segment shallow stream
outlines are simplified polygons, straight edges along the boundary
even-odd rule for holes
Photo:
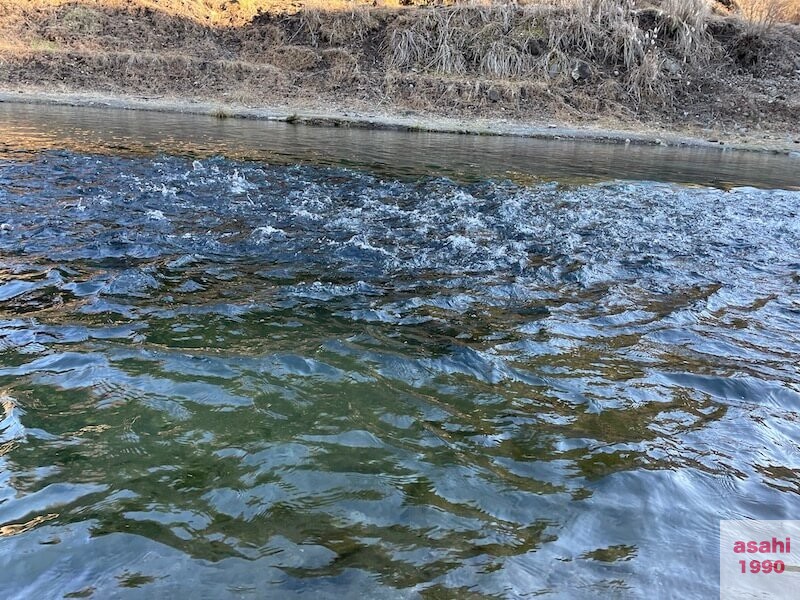
[[[397,597],[709,598],[718,595],[719,519],[797,519],[800,503],[800,217],[800,161],[771,157],[512,140],[323,129],[173,116],[0,105],[0,589],[4,598],[116,597],[285,598]]]

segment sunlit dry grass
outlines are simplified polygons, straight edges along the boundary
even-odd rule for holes
[[[292,14],[303,10],[340,12],[349,11],[359,7],[371,7],[396,8],[400,6],[399,0],[380,0],[376,2],[369,0],[303,0],[299,2],[287,0],[80,0],[0,0],[0,20],[4,15],[39,14],[53,12],[68,6],[79,6],[89,9],[108,9],[117,10],[148,9],[172,16],[191,20],[201,25],[224,26],[240,26],[250,22],[256,15],[266,13]]]
[[[588,27],[595,27],[605,19],[617,20],[621,16],[630,16],[631,11],[655,8],[662,11],[679,23],[696,28],[708,20],[713,6],[720,7],[714,0],[522,0],[511,2],[504,0],[0,0],[0,26],[8,35],[26,27],[27,20],[65,11],[64,7],[74,7],[70,14],[75,25],[82,20],[90,23],[92,12],[97,10],[132,11],[150,10],[166,15],[189,20],[203,26],[228,27],[245,25],[261,14],[306,14],[311,25],[320,13],[366,13],[372,10],[397,10],[422,6],[438,8],[459,7],[491,9],[510,16],[516,8],[522,7],[524,11],[551,10],[555,7],[564,12],[569,12]],[[733,0],[733,12],[762,29],[780,22],[800,22],[800,0]],[[349,32],[345,31],[333,37],[345,37]],[[423,18],[428,18],[429,11],[425,11]],[[445,45],[441,51],[448,52]]]
[[[762,32],[770,29],[780,23],[793,23],[800,24],[800,0],[737,0],[738,7],[737,12],[757,32]]]

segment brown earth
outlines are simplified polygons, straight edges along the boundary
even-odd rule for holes
[[[619,129],[661,129],[707,138],[800,150],[800,26],[773,22],[748,22],[697,0],[662,0],[658,3],[609,0],[551,0],[524,5],[366,6],[343,0],[318,6],[281,0],[207,0],[85,0],[79,3],[54,0],[0,0],[0,89],[111,94],[136,97],[192,100],[253,107],[288,106],[303,110],[331,110],[506,120],[511,122],[601,126]]]

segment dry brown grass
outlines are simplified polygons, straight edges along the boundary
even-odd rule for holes
[[[503,109],[520,116],[536,112],[573,117],[602,114],[679,114],[688,103],[707,96],[729,76],[744,69],[753,77],[772,69],[793,74],[800,65],[799,39],[777,31],[776,20],[786,18],[786,9],[755,12],[755,2],[800,4],[800,0],[741,0],[733,12],[747,17],[749,25],[736,16],[723,16],[706,0],[531,0],[514,4],[475,0],[425,7],[399,7],[400,0],[381,0],[376,7],[370,0],[314,0],[302,4],[279,0],[0,0],[0,82],[52,84],[70,88],[228,99],[256,104],[290,101],[309,96],[418,108],[440,112],[484,112]]]
[[[710,11],[704,0],[665,0],[659,9],[642,9],[632,0],[589,0],[581,3],[571,0],[543,0],[534,4],[514,5],[471,4],[440,8],[420,14],[407,12],[392,25],[389,35],[389,64],[394,68],[463,76],[469,73],[478,73],[486,77],[503,79],[526,78],[583,83],[600,78],[605,80],[613,98],[622,95],[635,104],[645,101],[671,103],[676,85],[690,82],[692,73],[706,66],[720,54],[720,47],[706,29]]]
[[[751,27],[751,30],[760,33],[768,31],[780,23],[791,23],[800,24],[800,0],[737,0],[738,12]]]
[[[300,33],[308,36],[312,45],[317,46],[321,44],[332,45],[341,45],[356,42],[363,42],[369,34],[380,27],[380,23],[375,17],[375,12],[365,5],[351,3],[342,9],[323,9],[310,6],[306,7],[297,13],[301,29]]]
[[[170,16],[189,20],[198,24],[219,27],[237,27],[245,25],[259,14],[293,14],[304,11],[348,12],[360,6],[394,8],[400,7],[399,0],[304,0],[300,1],[288,0],[78,0],[0,0],[0,23],[4,14],[24,15],[45,14],[59,10],[66,6],[79,6],[91,10],[103,10],[126,11],[146,9]]]

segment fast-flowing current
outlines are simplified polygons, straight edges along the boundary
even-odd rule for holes
[[[718,594],[720,519],[797,519],[800,502],[800,431],[800,192],[789,189],[698,185],[594,177],[594,181],[512,176],[457,177],[326,164],[214,156],[47,147],[17,148],[7,143],[0,158],[0,584],[2,598],[300,598],[521,598],[710,598]]]

